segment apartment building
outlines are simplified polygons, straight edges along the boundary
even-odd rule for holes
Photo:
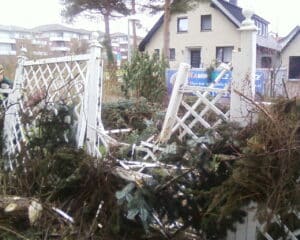
[[[116,58],[117,62],[120,63],[123,61],[127,61],[128,57],[128,51],[131,51],[132,54],[133,50],[133,36],[130,36],[127,34],[122,33],[118,32],[119,33],[115,33],[111,34],[112,47],[113,53]],[[142,41],[142,37],[136,36],[137,45]]]
[[[11,56],[16,55],[17,43],[18,40],[31,39],[32,37],[30,30],[23,28],[15,26],[8,26],[0,25],[0,55],[2,55]]]
[[[65,56],[63,55],[84,53],[87,49],[88,45],[88,41],[91,36],[91,32],[83,29],[76,29],[57,24],[53,24],[49,25],[44,25],[33,28],[34,36],[32,43],[39,46],[47,46],[49,51],[52,55]]]
[[[26,47],[29,54],[36,57],[43,56],[63,56],[69,54],[75,54],[84,53],[87,49],[89,40],[92,32],[82,29],[78,29],[72,28],[57,24],[52,24],[48,25],[44,25],[40,26],[30,29],[23,28],[15,26],[6,26],[0,25],[0,56],[17,56],[21,47]]]

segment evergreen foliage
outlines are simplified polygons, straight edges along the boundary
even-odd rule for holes
[[[174,13],[185,13],[196,8],[200,2],[208,1],[210,0],[173,0],[171,6],[171,12]],[[165,1],[159,0],[148,0],[147,4],[145,4],[144,8],[147,8],[151,10],[151,13],[155,13],[160,12],[164,10],[164,7]]]
[[[30,239],[47,239],[50,235],[62,239],[200,239],[224,239],[228,230],[234,230],[237,222],[243,222],[246,212],[244,208],[255,201],[259,221],[265,224],[266,230],[276,239],[285,239],[287,235],[284,230],[283,223],[292,230],[297,229],[300,225],[293,212],[299,210],[300,126],[300,105],[296,100],[282,101],[260,114],[258,122],[244,129],[232,123],[220,125],[216,130],[201,131],[203,137],[198,141],[186,137],[182,143],[175,136],[165,145],[166,151],[161,154],[158,160],[162,164],[155,168],[146,168],[143,172],[154,177],[151,181],[136,181],[128,184],[113,174],[118,158],[128,158],[128,149],[121,156],[112,151],[105,159],[95,159],[85,154],[83,150],[75,149],[72,144],[72,128],[74,121],[65,119],[72,111],[72,107],[58,104],[53,108],[38,102],[42,106],[30,117],[23,116],[23,121],[31,122],[34,118],[37,126],[28,136],[29,148],[18,157],[14,172],[10,173],[1,170],[2,193],[39,198],[46,209],[40,223],[29,229],[15,229],[9,224],[0,221],[0,225],[13,230]],[[106,129],[129,127],[137,129],[131,135],[135,143],[157,132],[156,120],[159,116],[156,106],[144,100],[139,102],[127,101],[104,106],[102,116]],[[71,226],[50,211],[52,206],[58,207],[74,217],[75,224]],[[1,239],[16,239],[11,232],[0,233]],[[141,155],[132,155],[132,159],[140,160]],[[277,218],[281,219],[281,224],[272,221]],[[256,238],[265,239],[261,234]],[[95,216],[100,205],[99,215]]]
[[[167,66],[164,60],[159,59],[159,57],[155,53],[151,56],[147,53],[136,52],[133,57],[130,63],[126,63],[123,67],[123,73],[124,71],[123,79],[124,83],[122,86],[122,90],[126,98],[128,98],[132,96],[138,98],[142,97],[146,98],[150,102],[161,102],[166,92],[165,83],[165,70]]]
[[[109,64],[112,64],[114,61],[112,50],[110,34],[110,30],[109,21],[112,18],[124,16],[129,15],[130,11],[127,7],[124,0],[103,0],[99,1],[87,0],[60,0],[65,7],[63,11],[62,10],[62,15],[66,17],[67,19],[72,20],[76,16],[84,12],[88,12],[93,13],[100,14],[104,17],[105,27],[105,34],[103,44],[105,46],[106,50],[107,57]]]
[[[176,151],[169,152],[161,156],[160,162],[177,166],[175,170],[158,169],[145,172],[155,177],[150,185],[143,186],[142,191],[138,185],[131,189],[133,195],[139,195],[141,202],[145,201],[149,210],[148,216],[156,212],[166,228],[172,226],[165,232],[170,236],[174,237],[178,233],[188,229],[193,229],[203,239],[222,239],[226,236],[227,230],[234,230],[237,222],[243,222],[246,213],[243,209],[251,203],[256,203],[257,215],[259,221],[266,226],[264,230],[276,237],[287,235],[282,224],[288,225],[292,229],[297,229],[299,224],[295,219],[294,210],[299,211],[299,180],[300,155],[299,136],[300,105],[294,100],[287,102],[280,102],[260,116],[259,121],[255,124],[244,129],[231,124],[222,125],[216,131],[220,134],[216,135],[213,131],[208,131],[200,143],[186,139],[184,143],[180,143],[177,139],[172,139],[168,145],[174,145]],[[129,200],[128,205],[128,213],[142,214],[138,209],[131,209]],[[273,220],[280,218],[281,222],[274,223]],[[203,142],[208,148],[200,147]],[[154,217],[151,222],[156,222]]]

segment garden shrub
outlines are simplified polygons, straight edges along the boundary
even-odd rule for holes
[[[151,56],[147,53],[136,52],[132,58],[131,62],[126,63],[123,67],[123,80],[122,91],[127,98],[133,96],[137,98],[143,97],[152,102],[161,102],[166,92],[165,71],[167,64],[163,59],[159,59],[159,58],[155,53]]]

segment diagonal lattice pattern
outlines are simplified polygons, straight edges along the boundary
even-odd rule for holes
[[[80,109],[83,98],[84,85],[87,77],[88,60],[88,56],[82,55],[84,56],[70,57],[64,57],[60,59],[56,59],[47,61],[35,62],[29,61],[24,64],[23,96],[22,105],[24,107],[23,111],[34,111],[34,101],[37,101],[42,98],[45,99],[46,103],[50,104],[59,102],[74,107],[74,113],[77,120],[79,119],[80,113]]]
[[[203,88],[186,86],[182,87],[181,91],[185,94],[181,102],[181,108],[179,112],[176,117],[176,123],[172,130],[173,133],[178,131],[179,135],[179,139],[183,139],[184,136],[189,135],[195,139],[202,137],[196,135],[196,130],[203,127],[208,129],[214,128],[219,124],[225,121],[229,121],[229,108],[223,103],[228,100],[223,96],[229,94],[229,83],[223,89],[213,88],[217,84],[216,82],[211,84],[210,88]],[[191,100],[189,96],[185,95],[191,93],[194,95]],[[211,93],[215,93],[212,95]]]
[[[195,140],[199,139],[204,136],[198,134],[200,128],[212,129],[223,122],[229,121],[229,111],[228,102],[230,94],[230,82],[228,82],[221,88],[219,83],[227,72],[231,69],[230,65],[220,65],[223,69],[215,80],[208,87],[190,86],[186,80],[188,69],[184,70],[182,75],[178,74],[176,81],[181,81],[180,87],[176,90],[176,82],[174,85],[172,94],[165,119],[163,128],[159,140],[151,138],[134,149],[145,153],[143,160],[157,161],[157,155],[166,150],[158,145],[161,143],[165,143],[171,135],[177,134],[182,141],[185,136],[188,136]],[[204,149],[206,147],[203,143]]]
[[[230,96],[230,89],[229,91],[230,84],[228,81],[223,88],[219,88],[218,85],[222,78],[227,72],[230,68],[230,66],[225,66],[223,71],[219,75],[208,87],[190,86],[186,83],[180,87],[179,91],[182,96],[180,103],[180,107],[176,114],[176,121],[172,127],[171,135],[178,131],[179,139],[183,139],[184,136],[189,135],[194,139],[198,139],[200,137],[196,133],[199,128],[207,128],[205,129],[215,128],[219,124],[225,121],[229,120],[228,96]]]
[[[80,137],[82,147],[87,125],[87,100],[89,95],[87,87],[91,88],[88,82],[91,82],[91,76],[94,76],[97,81],[101,80],[99,74],[100,62],[98,58],[91,60],[91,54],[74,56],[45,59],[34,61],[27,61],[24,59],[19,63],[16,75],[14,87],[3,105],[5,109],[4,136],[5,141],[4,154],[9,161],[6,167],[13,169],[13,156],[21,151],[22,146],[26,143],[26,132],[34,127],[34,121],[26,126],[22,123],[20,115],[24,113],[32,116],[42,108],[47,107],[54,109],[58,105],[65,105],[69,107],[73,110],[72,115],[76,136],[77,145]],[[99,106],[95,111],[99,112],[101,107],[101,102],[100,95],[97,95],[95,105]],[[101,126],[101,114],[97,114],[96,122]],[[96,85],[95,90],[97,92],[100,86],[100,82],[94,82],[91,83]]]

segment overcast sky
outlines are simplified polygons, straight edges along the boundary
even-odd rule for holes
[[[1,5],[0,24],[5,25],[15,25],[23,27],[34,27],[39,25],[55,23],[65,23],[64,19],[60,15],[62,7],[58,0],[1,0]],[[300,25],[300,0],[238,0],[238,4],[242,7],[249,6],[253,8],[257,14],[268,20],[271,23],[269,31],[278,32],[282,37],[290,31],[297,25]],[[79,19],[73,25],[73,27],[80,28],[85,28],[89,30],[96,30],[96,29],[104,31],[104,24],[102,23],[100,18],[95,20]],[[123,19],[124,20],[112,21],[111,24],[111,32],[127,32],[127,21]],[[150,29],[157,19],[159,17],[146,17],[142,22],[144,29]]]

